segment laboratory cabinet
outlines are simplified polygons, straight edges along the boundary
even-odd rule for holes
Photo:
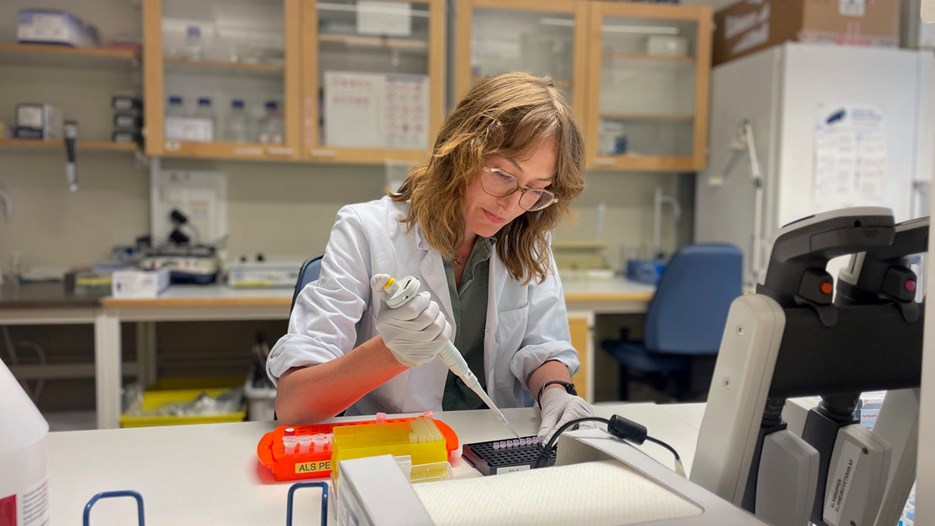
[[[144,27],[147,116],[147,153],[159,156],[336,162],[378,164],[390,161],[414,161],[423,159],[441,122],[444,102],[444,0],[402,1],[335,0],[327,2],[304,0],[213,0],[193,3],[182,0],[145,0]]]
[[[697,171],[705,168],[711,41],[711,10],[709,6],[688,6],[614,2],[593,2],[589,4],[588,33],[587,115],[583,127],[589,168],[652,171]]]
[[[251,159],[298,159],[300,155],[299,109],[300,67],[300,0],[258,0],[250,2],[227,0],[188,1],[184,0],[146,0],[143,4],[144,60],[146,128],[146,153],[158,156]]]
[[[454,103],[462,97],[482,78],[513,71],[525,71],[536,76],[549,76],[570,104],[577,121],[582,124],[585,118],[587,59],[587,22],[588,2],[581,0],[469,0],[457,2],[454,76],[456,81]]]
[[[71,48],[63,46],[28,43],[0,42],[0,77],[5,78],[5,93],[8,98],[0,115],[0,121],[8,124],[7,135],[0,133],[0,152],[26,152],[63,151],[62,141],[57,139],[21,139],[13,136],[16,123],[15,110],[17,103],[35,103],[38,92],[42,103],[49,104],[63,111],[65,119],[79,123],[77,146],[78,151],[109,152],[133,152],[138,147],[136,142],[117,142],[113,139],[110,119],[101,119],[99,115],[109,115],[115,111],[111,106],[113,94],[137,93],[140,62],[138,54],[134,49],[114,48]],[[76,102],[70,98],[75,89],[84,90],[91,89],[96,96],[93,101]],[[63,83],[57,84],[46,82],[37,88],[35,82],[39,79],[49,80],[50,74]]]
[[[704,168],[706,151],[708,79],[710,70],[711,12],[709,7],[614,2],[531,0],[470,0],[457,2],[455,83],[457,99],[482,78],[517,69],[551,77],[568,101],[584,133],[588,168],[607,170],[694,171]]]

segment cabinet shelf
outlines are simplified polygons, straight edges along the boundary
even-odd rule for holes
[[[218,74],[229,73],[243,74],[254,76],[279,76],[283,74],[284,68],[283,64],[267,63],[253,63],[210,61],[193,61],[177,57],[164,57],[166,72],[206,73],[205,72]]]
[[[137,67],[139,63],[139,58],[136,51],[131,49],[109,48],[73,48],[62,46],[34,44],[22,44],[6,42],[0,44],[0,64],[6,65],[27,66],[116,69]]]
[[[600,113],[600,119],[619,121],[647,121],[670,122],[690,122],[696,117],[692,114],[662,114],[640,113]]]
[[[697,170],[696,160],[692,157],[688,156],[629,155],[607,156],[601,155],[593,159],[588,168],[597,169],[612,169],[646,171],[686,172]]]
[[[603,51],[601,56],[621,60],[641,62],[679,63],[688,64],[695,64],[695,58],[691,56],[677,56],[653,55],[642,53],[634,53],[610,51]]]
[[[423,40],[406,39],[352,35],[323,34],[319,36],[319,41],[324,44],[341,44],[351,47],[389,48],[407,51],[424,52],[427,50],[427,42]]]
[[[216,142],[182,141],[167,139],[164,143],[164,156],[173,157],[250,160],[272,160],[291,161],[295,160],[296,152],[292,147],[285,145],[250,143]]]
[[[5,151],[47,151],[60,149],[64,151],[64,145],[62,140],[42,140],[10,138],[0,138],[0,150]],[[137,145],[133,143],[107,141],[79,140],[77,146],[77,151],[122,152],[132,152],[137,149]]]

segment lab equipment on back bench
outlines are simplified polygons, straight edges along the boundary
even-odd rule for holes
[[[507,419],[487,394],[481,386],[477,378],[470,369],[460,352],[452,343],[448,343],[438,355],[442,362],[472,390],[491,409],[496,413],[498,420],[506,426],[518,439],[520,436],[514,429]],[[421,284],[416,278],[409,276],[398,280],[388,276],[383,288],[384,292],[384,300],[390,309],[396,309],[409,302],[419,291]]]

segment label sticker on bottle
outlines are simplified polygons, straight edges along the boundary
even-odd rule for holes
[[[42,526],[49,524],[49,505],[47,491],[47,480],[43,480],[23,492],[0,498],[0,526]]]
[[[1,498],[0,499],[0,526],[16,526],[17,522],[17,517],[16,494]]]

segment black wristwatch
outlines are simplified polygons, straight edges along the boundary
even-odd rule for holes
[[[572,395],[576,395],[578,394],[575,387],[573,383],[560,380],[551,380],[546,382],[541,386],[536,399],[541,408],[541,397],[546,387],[550,385],[557,384],[564,386],[566,390],[566,392]]]

